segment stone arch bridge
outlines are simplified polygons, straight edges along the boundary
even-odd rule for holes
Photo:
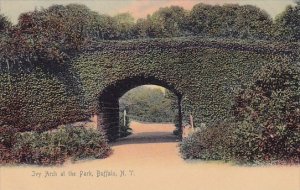
[[[131,89],[138,86],[148,84],[158,85],[166,88],[173,92],[178,98],[179,115],[180,121],[191,114],[194,116],[196,127],[201,123],[205,123],[209,124],[222,121],[231,117],[230,111],[235,90],[251,81],[253,73],[264,65],[283,61],[288,62],[295,61],[299,54],[299,46],[296,44],[270,43],[265,41],[253,42],[205,39],[196,37],[182,38],[122,41],[111,41],[92,43],[89,48],[72,60],[72,68],[80,85],[81,93],[88,108],[99,116],[99,127],[104,128],[107,133],[110,140],[114,140],[118,137],[119,125],[119,110],[118,99],[125,93]]]

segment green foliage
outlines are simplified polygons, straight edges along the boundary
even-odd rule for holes
[[[183,140],[180,144],[180,153],[184,159],[193,159],[214,160],[229,160],[231,157],[231,147],[234,146],[232,134],[234,129],[231,125],[221,124],[219,125],[206,127],[202,128],[183,139]]]
[[[78,88],[72,88],[72,84],[76,85],[68,78],[67,74],[61,71],[64,80],[60,80],[61,76],[57,75],[55,76],[37,69],[30,72],[16,72],[10,73],[4,72],[0,73],[0,128],[6,125],[13,126],[14,129],[18,131],[29,131],[31,130],[44,131],[57,126],[60,124],[83,120],[87,118],[87,116],[83,108],[82,101],[75,90]]]
[[[214,6],[201,3],[194,5],[191,11],[185,11],[182,7],[174,6],[162,8],[150,15],[145,19],[139,19],[134,28],[137,38],[144,37],[156,38],[159,37],[172,37],[192,35],[198,35],[212,37],[218,37],[250,39],[270,39],[272,35],[273,22],[270,16],[264,11],[252,5],[242,5],[244,6],[228,4],[222,6],[216,5]]]
[[[182,109],[184,117],[193,114],[196,125],[200,123],[214,123],[230,117],[230,109],[232,105],[234,90],[240,86],[249,83],[253,72],[267,63],[284,59],[290,60],[295,59],[294,55],[297,55],[298,48],[297,44],[285,44],[262,42],[249,43],[241,41],[232,42],[232,41],[195,38],[184,38],[126,41],[96,42],[91,44],[80,56],[76,57],[64,67],[55,67],[46,69],[32,68],[19,64],[12,65],[1,61],[0,86],[0,108],[1,125],[11,125],[21,131],[34,130],[43,131],[61,124],[82,120],[86,118],[88,114],[94,114],[99,101],[99,94],[112,85],[111,94],[116,95],[124,93],[136,86],[151,83],[165,87],[177,95],[182,94]],[[114,84],[125,80],[125,84],[114,86]],[[117,102],[119,97],[110,96]],[[143,76],[143,80],[138,79]]]
[[[4,34],[2,33],[7,33],[9,28],[13,25],[12,24],[7,18],[8,17],[6,17],[2,14],[0,14],[0,37]]]
[[[1,27],[8,32],[0,40],[0,121],[1,131],[13,128],[14,132],[30,130],[43,131],[58,125],[86,118],[86,114],[91,114],[96,111],[101,93],[108,90],[110,103],[116,103],[120,95],[136,86],[150,83],[166,87],[182,99],[182,108],[184,116],[193,115],[196,125],[202,122],[210,124],[225,120],[231,117],[230,109],[233,103],[233,97],[235,89],[249,84],[253,73],[267,63],[283,61],[292,62],[299,57],[299,44],[264,41],[256,41],[226,40],[196,37],[164,39],[116,41],[89,41],[93,39],[109,40],[114,39],[169,37],[189,35],[191,34],[218,37],[228,37],[258,39],[268,39],[271,23],[268,15],[255,7],[230,5],[218,6],[196,5],[190,13],[179,7],[162,8],[144,20],[140,20],[134,26],[132,17],[126,13],[112,17],[98,14],[81,5],[70,4],[66,6],[55,5],[43,10],[21,14],[17,26],[6,28],[10,25],[5,17],[0,16]],[[264,150],[272,154],[274,144],[279,143],[283,150],[278,154],[292,156],[298,154],[294,146],[299,138],[289,133],[298,134],[299,113],[297,99],[299,94],[290,83],[298,73],[292,75],[283,68],[277,69],[275,73],[270,69],[265,71],[265,76],[252,86],[241,93],[242,100],[250,103],[245,107],[241,106],[237,114],[249,123],[240,126],[259,126],[264,129],[263,142]],[[277,33],[279,39],[298,40],[298,20],[299,4],[295,7],[289,7],[277,21]],[[276,72],[287,73],[274,80],[268,73],[277,77]],[[3,141],[8,142],[5,146],[11,146],[9,135],[3,137]],[[263,88],[270,85],[273,89],[265,92]],[[281,84],[285,89],[278,88]],[[253,135],[258,133],[253,129]]]
[[[299,152],[300,134],[299,127],[295,130],[291,130],[284,125],[277,125],[272,128],[272,132],[265,127],[255,123],[247,121],[243,121],[236,124],[235,130],[233,136],[234,140],[234,145],[231,150],[231,154],[232,159],[240,163],[300,163]]]
[[[159,10],[150,15],[145,19],[139,19],[137,22],[135,29],[138,37],[148,37],[152,38],[163,37],[172,37],[181,36],[185,34],[185,30],[187,11],[185,10],[181,7],[176,6],[172,6],[170,7],[160,8]]]
[[[298,64],[286,63],[279,63],[275,64],[269,64],[263,67],[259,72],[255,73],[253,83],[245,89],[241,90],[236,98],[234,108],[235,115],[237,119],[242,120],[246,119],[255,122],[268,125],[273,125],[281,124],[285,122],[290,126],[293,126],[299,123],[300,92],[300,70]]]
[[[258,163],[262,162],[275,163],[300,163],[300,152],[299,148],[300,142],[300,70],[298,64],[288,63],[267,64],[255,74],[252,82],[236,95],[234,107],[235,122],[230,123],[228,128],[216,127],[218,128],[210,127],[195,133],[182,142],[181,147],[181,152],[184,158],[213,159],[234,160],[241,163]],[[210,135],[215,133],[215,136]]]
[[[114,16],[113,18],[116,22],[116,30],[118,34],[118,39],[129,39],[133,38],[133,29],[135,22],[134,18],[128,13],[124,13]]]
[[[152,84],[159,85],[168,89],[175,93],[182,94],[182,108],[185,115],[193,114],[196,125],[202,122],[207,123],[213,123],[229,118],[235,89],[250,82],[254,72],[264,65],[270,62],[283,59],[283,57],[288,60],[294,59],[294,52],[298,51],[297,48],[289,45],[276,43],[272,44],[265,44],[269,42],[256,42],[251,44],[246,42],[240,41],[232,42],[221,40],[204,40],[201,38],[176,38],[174,39],[165,39],[112,42],[98,43],[94,44],[95,48],[91,49],[73,61],[71,65],[77,73],[78,79],[81,83],[84,95],[91,110],[97,105],[99,93],[105,91],[108,95],[111,103],[115,102],[124,93],[139,85]]]
[[[73,160],[89,158],[104,158],[108,156],[111,151],[108,145],[104,134],[98,130],[88,129],[81,127],[64,126],[54,131],[50,131],[41,133],[33,132],[16,133],[12,135],[14,141],[12,146],[6,146],[1,140],[1,144],[4,151],[0,158],[1,163],[21,163],[43,165],[47,165],[62,164],[67,158],[71,157]]]
[[[88,11],[86,7],[70,5],[66,6],[55,5],[44,10],[25,13],[20,15],[18,23],[11,32],[10,37],[11,35],[10,45],[16,47],[16,50],[12,47],[8,46],[8,51],[14,50],[10,53],[16,56],[11,58],[5,55],[5,59],[6,59],[14,63],[14,59],[17,59],[23,63],[31,64],[35,63],[40,64],[49,64],[64,63],[68,58],[69,60],[71,54],[79,50],[84,45],[85,37],[85,26],[83,25],[89,18],[81,16],[84,15],[83,11]]]
[[[274,136],[262,127],[246,121],[244,122],[239,122],[236,129],[235,134],[235,142],[236,146],[232,150],[232,158],[241,163],[261,163],[259,162],[268,163],[300,163],[299,154],[299,137],[300,139],[299,131],[290,131],[287,127],[278,125],[273,127],[273,131],[276,131],[276,136]]]
[[[167,91],[169,93],[165,88],[166,93],[161,90],[163,89],[145,87],[141,86],[131,90],[119,99],[120,105],[120,109],[122,110],[126,109],[129,116],[132,120],[136,120],[148,122],[173,122],[175,117],[175,113],[176,107],[172,109],[172,102],[176,101],[176,96],[175,99],[169,99],[166,95]]]
[[[0,109],[1,125],[13,125],[20,131],[33,130],[46,130],[60,124],[76,121],[86,118],[86,114],[94,114],[99,100],[99,94],[109,87],[115,89],[109,92],[116,97],[110,96],[117,102],[120,94],[127,92],[134,87],[148,83],[160,85],[169,89],[177,95],[182,95],[182,109],[185,116],[192,114],[195,118],[195,123],[214,123],[230,117],[230,111],[234,89],[249,82],[253,72],[266,63],[278,61],[283,59],[292,60],[299,54],[297,44],[271,43],[267,41],[253,41],[204,39],[196,37],[165,39],[90,42],[86,47],[87,40],[95,35],[103,39],[118,39],[118,33],[115,29],[119,24],[132,25],[132,18],[127,14],[113,17],[100,16],[81,5],[72,5],[62,6],[56,5],[47,9],[26,13],[20,16],[18,24],[12,28],[10,33],[0,44]],[[166,22],[171,19],[173,23],[180,23],[173,16],[183,14],[183,10],[177,7],[172,7],[168,9],[161,9],[157,14],[164,18]],[[120,80],[124,82],[117,85]]]
[[[261,39],[268,39],[271,35],[272,24],[272,20],[269,15],[265,12],[254,6],[248,5],[241,6],[239,5],[232,5],[228,4],[223,6],[215,5],[217,6],[207,5],[201,3],[194,6],[189,15],[189,27],[191,32],[196,35],[211,36],[229,37],[238,38]]]
[[[21,61],[33,62],[37,58],[42,59],[50,65],[52,61],[61,63],[71,55],[76,52],[86,45],[87,45],[90,39],[114,40],[140,38],[153,38],[185,36],[198,35],[210,37],[216,37],[256,39],[270,39],[275,36],[279,39],[297,41],[299,38],[298,30],[299,22],[299,5],[287,8],[285,12],[278,16],[275,22],[275,28],[273,22],[269,15],[264,11],[252,5],[226,4],[222,6],[216,5],[215,6],[199,3],[194,6],[190,12],[178,6],[165,7],[158,10],[144,19],[139,19],[135,22],[134,18],[128,13],[122,13],[113,17],[107,15],[103,15],[90,10],[87,6],[78,4],[60,5],[54,5],[46,9],[38,10],[22,14],[19,19],[19,23],[13,29],[10,33],[11,48],[6,53],[13,51],[24,54],[18,58],[26,58]],[[11,25],[4,16],[0,15],[0,29]],[[16,43],[22,40],[22,46],[18,47]],[[27,48],[30,52],[23,51]],[[9,58],[15,54],[10,54]]]
[[[299,1],[298,1],[296,6],[292,7],[293,6],[288,6],[285,11],[276,17],[275,24],[275,28],[274,35],[277,39],[282,40],[295,41],[299,41],[300,39],[300,5]]]
[[[54,65],[64,63],[87,46],[91,40],[99,39],[104,40],[110,40],[140,38],[149,38],[172,37],[192,35],[198,35],[210,37],[222,37],[256,39],[269,39],[274,35],[279,39],[294,41],[299,40],[299,5],[294,7],[290,7],[276,19],[275,30],[272,32],[273,25],[272,20],[265,12],[254,6],[246,5],[243,6],[235,5],[214,6],[202,4],[195,5],[191,11],[186,11],[182,7],[174,6],[162,8],[150,15],[145,19],[140,19],[135,23],[133,17],[127,13],[120,14],[113,17],[96,13],[84,5],[70,4],[65,6],[61,5],[54,5],[46,9],[38,10],[21,14],[17,25],[11,27],[11,23],[2,15],[0,15],[0,35],[4,31],[8,33],[0,44],[0,60],[12,64],[20,64],[24,65],[39,64]]]
[[[300,158],[299,159],[300,152],[299,148],[300,140],[300,70],[298,64],[271,64],[267,65],[260,71],[256,73],[254,82],[249,86],[237,95],[234,107],[235,118],[239,121],[245,121],[237,127],[242,131],[238,131],[237,138],[241,147],[248,145],[246,149],[235,151],[237,156],[254,160],[263,160],[267,161],[272,160],[287,160],[291,162],[299,162]],[[250,150],[256,151],[251,153]]]
[[[33,65],[31,64],[46,65],[47,67],[60,65],[66,62],[88,44],[91,39],[126,39],[131,38],[129,34],[133,24],[133,20],[127,21],[130,16],[125,14],[114,17],[104,16],[92,11],[84,5],[70,4],[65,6],[61,5],[54,5],[42,10],[24,13],[20,15],[17,25],[13,26],[6,37],[5,42],[0,44],[1,51],[0,54],[0,60],[12,64]],[[0,16],[0,33],[8,23],[3,16]]]

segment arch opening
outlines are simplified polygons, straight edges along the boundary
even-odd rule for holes
[[[145,85],[156,85],[164,88],[168,90],[173,94],[174,94],[177,100],[177,117],[176,115],[177,122],[177,126],[182,126],[182,115],[181,106],[182,94],[175,87],[175,85],[170,84],[162,80],[157,79],[153,77],[138,76],[138,77],[127,78],[122,80],[119,80],[114,83],[109,85],[99,94],[98,99],[97,116],[98,114],[97,124],[99,129],[104,130],[106,134],[109,141],[114,141],[120,137],[120,110],[119,99],[127,92],[137,87]],[[179,133],[181,133],[181,127],[177,128]]]

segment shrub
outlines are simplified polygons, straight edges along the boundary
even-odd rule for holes
[[[234,107],[235,118],[239,122],[237,134],[237,143],[242,149],[233,151],[237,159],[246,160],[267,161],[300,162],[300,103],[300,69],[298,64],[287,64],[281,63],[279,64],[271,64],[264,67],[254,75],[255,81],[237,95]]]
[[[299,155],[300,136],[300,132],[293,132],[285,126],[279,125],[273,127],[271,130],[275,132],[270,133],[269,129],[261,125],[255,124],[252,122],[242,121],[244,122],[238,122],[235,128],[233,136],[233,141],[235,146],[232,145],[231,158],[240,163],[280,163],[300,163]]]
[[[183,140],[180,145],[180,152],[184,159],[193,159],[214,160],[229,160],[230,154],[233,138],[232,140],[233,128],[229,125],[225,124],[221,124],[210,127],[205,127],[193,133]]]
[[[86,158],[104,158],[108,156],[111,152],[104,134],[102,132],[91,129],[80,127],[64,127],[59,128],[58,130],[45,132],[41,133],[36,132],[32,132],[16,133],[14,136],[14,141],[12,146],[6,146],[6,154],[9,150],[9,155],[1,156],[1,163],[22,163],[44,165],[62,164],[66,159],[70,157],[74,160]],[[3,143],[2,146],[5,146]]]
[[[17,131],[13,126],[7,125],[0,125],[0,153],[1,151],[0,158],[0,163],[4,162],[4,163],[9,161],[10,159],[11,151],[12,145],[13,147],[14,141],[15,141],[14,136]]]
[[[237,94],[233,110],[235,121],[225,128],[223,125],[214,127],[205,128],[193,134],[182,142],[180,150],[184,158],[209,159],[213,159],[234,160],[240,163],[300,163],[300,70],[299,65],[282,63],[267,65],[255,74],[253,83],[248,86]]]

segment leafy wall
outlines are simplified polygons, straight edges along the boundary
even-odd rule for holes
[[[73,77],[68,76],[69,72],[61,70],[55,74],[38,68],[16,69],[17,67],[8,71],[2,64],[0,75],[0,129],[5,131],[11,127],[15,131],[27,131],[31,130],[44,131],[57,126],[61,124],[84,119],[88,116],[85,112],[84,105],[80,99],[80,95],[76,92],[77,87],[74,86],[75,82],[70,81]]]
[[[190,114],[194,115],[196,126],[201,122],[210,123],[221,121],[230,117],[230,112],[234,91],[242,85],[250,82],[253,72],[258,69],[263,65],[270,62],[293,61],[299,55],[298,50],[298,44],[271,44],[267,42],[251,42],[215,40],[196,38],[174,38],[172,39],[161,39],[137,41],[126,41],[100,42],[96,44],[92,44],[90,48],[73,61],[72,65],[77,72],[87,99],[91,106],[96,105],[99,97],[101,98],[101,92],[106,91],[107,96],[110,97],[108,101],[114,101],[127,91],[136,86],[149,83],[160,85],[169,89],[179,96],[182,96],[182,109],[185,119]]]
[[[230,117],[230,111],[234,90],[246,83],[250,82],[253,72],[266,63],[284,61],[288,62],[296,59],[299,54],[299,44],[272,43],[265,41],[242,41],[234,40],[228,41],[190,37],[188,38],[179,38],[121,41],[110,41],[94,42],[84,51],[65,64],[64,69],[55,69],[51,71],[35,68],[28,71],[20,70],[8,72],[4,62],[1,66],[0,81],[0,104],[1,110],[0,115],[2,123],[14,125],[16,116],[22,116],[20,121],[26,117],[27,125],[35,125],[47,123],[51,126],[61,123],[83,119],[88,114],[96,113],[97,106],[113,106],[118,108],[117,101],[121,95],[136,86],[150,83],[166,87],[177,95],[181,100],[182,110],[185,118],[190,114],[194,115],[196,126],[201,122],[210,123],[221,121]],[[15,102],[20,101],[14,105],[18,106],[19,114],[7,112],[12,109],[10,104]],[[116,129],[108,133],[116,133]]]

